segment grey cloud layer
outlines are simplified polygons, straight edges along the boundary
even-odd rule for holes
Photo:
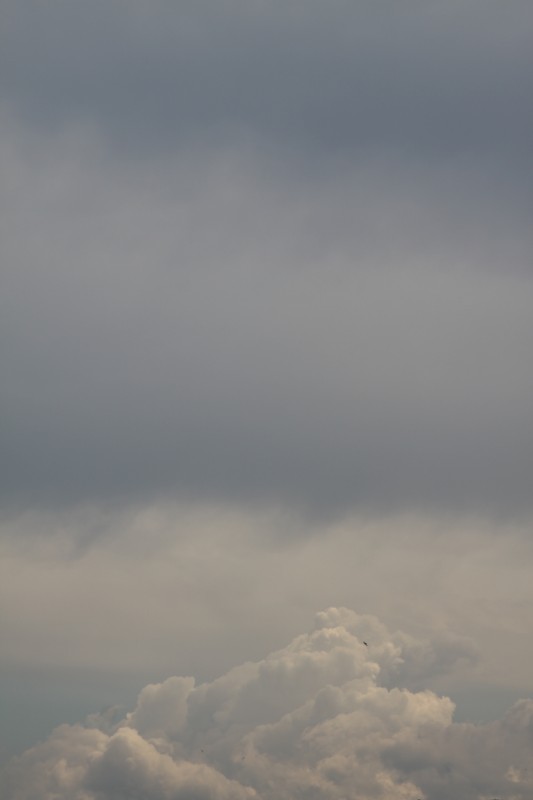
[[[173,4],[105,3],[5,4],[2,28],[2,249],[2,500],[10,507],[171,495],[194,500],[285,503],[323,514],[351,509],[432,509],[505,514],[531,511],[532,429],[531,151],[531,4],[474,3],[389,4],[385,12],[370,4],[198,2]]]
[[[43,149],[9,142],[4,151],[5,186],[11,189],[1,225],[5,259],[2,296],[3,394],[2,488],[6,502],[64,503],[163,492],[196,498],[285,502],[324,511],[358,505],[383,509],[432,507],[504,513],[531,509],[531,365],[533,286],[526,266],[531,236],[523,221],[522,195],[500,183],[500,193],[486,193],[498,180],[472,168],[412,172],[397,163],[352,164],[342,176],[290,182],[272,165],[247,161],[245,154],[215,152],[139,168],[110,164],[95,146],[68,137]],[[462,216],[471,208],[466,229]]]
[[[132,707],[134,686],[179,671],[209,683],[178,677],[143,689],[134,710],[119,723],[113,710],[81,726],[64,726],[8,767],[0,793],[9,800],[176,800],[180,798],[380,798],[384,800],[530,798],[533,786],[524,766],[531,743],[531,702],[518,703],[503,720],[479,727],[453,724],[451,702],[430,692],[469,695],[471,719],[501,717],[502,698],[527,696],[530,683],[531,530],[533,293],[531,211],[533,10],[529,1],[351,3],[338,0],[223,0],[23,3],[6,0],[0,13],[0,270],[0,478],[3,633],[6,754],[27,746],[59,720],[73,721],[109,698]],[[322,616],[315,631],[263,660],[225,673],[230,665],[259,656],[295,634],[311,609],[332,605],[377,610],[391,627],[444,634],[430,642],[388,632],[376,620],[333,610]],[[476,651],[467,640],[445,634],[454,629],[477,639],[483,656],[471,677]]]
[[[411,800],[420,796],[440,800],[453,796],[460,800],[506,794],[524,800],[533,788],[527,769],[533,711],[531,700],[517,703],[502,721],[483,726],[452,723],[453,703],[430,692],[406,689],[412,674],[417,682],[438,669],[452,668],[458,659],[472,657],[470,644],[458,640],[438,643],[418,641],[401,633],[392,634],[375,618],[332,607],[317,616],[315,629],[256,663],[248,662],[209,683],[195,686],[193,678],[176,677],[143,688],[134,710],[119,722],[113,719],[113,711],[88,719],[86,726],[61,726],[46,740],[10,763],[1,776],[5,800],[29,800],[38,794],[40,800],[114,800],[138,797],[147,800],[178,800],[182,798],[305,798]]]
[[[465,4],[454,2],[383,4],[332,2],[208,2],[151,3],[79,3],[58,2],[51,5],[6,3],[3,13],[3,36],[0,66],[4,97],[29,118],[54,126],[68,119],[96,120],[122,149],[170,147],[193,138],[213,140],[243,132],[303,150],[325,152],[333,148],[384,147],[409,151],[448,154],[464,150],[499,152],[511,160],[530,150],[533,117],[529,100],[532,65],[530,39],[532,16],[530,3],[517,1],[506,5],[490,0]]]

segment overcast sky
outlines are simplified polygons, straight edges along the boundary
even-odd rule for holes
[[[530,797],[532,788],[520,770],[526,709],[506,711],[518,699],[531,697],[533,566],[533,225],[533,8],[528,0],[360,2],[300,0],[58,1],[47,4],[6,0],[0,12],[0,370],[0,523],[1,691],[7,709],[0,733],[1,758],[33,746],[60,722],[75,723],[108,704],[125,707],[107,728],[61,728],[6,778],[8,800],[34,798],[31,780],[64,756],[75,772],[42,797],[117,800],[129,791],[118,776],[128,748],[157,781],[144,789],[147,800],[188,797],[255,797],[320,798],[429,798]],[[357,699],[374,719],[393,720],[394,691],[405,691],[405,743],[387,725],[357,788],[343,765],[318,767],[339,735],[340,714],[355,714],[350,671],[338,675],[330,722],[304,736],[298,726],[330,679],[308,684],[299,706],[275,706],[291,719],[269,739],[262,726],[275,723],[253,704],[239,739],[222,733],[224,754],[207,749],[217,730],[165,718],[155,733],[141,724],[142,686],[189,674],[206,686],[239,664],[268,662],[328,607],[338,607],[349,646],[368,681]],[[385,660],[362,650],[349,614],[370,615],[390,648],[399,647],[396,630],[422,644],[401,674],[388,674]],[[491,763],[491,738],[511,729],[493,789],[463,766],[461,724],[474,725],[472,758]],[[420,730],[418,714],[431,690],[436,733],[425,756],[409,751]],[[439,783],[423,760],[441,747],[448,736],[452,777]],[[231,760],[240,748],[252,748],[259,762],[243,774]],[[179,703],[194,704],[192,685],[178,684]],[[256,695],[241,674],[231,692]],[[149,747],[171,760],[153,768]],[[345,731],[368,730],[356,714]],[[278,777],[269,789],[264,781],[269,769]],[[270,682],[261,703],[273,703]]]

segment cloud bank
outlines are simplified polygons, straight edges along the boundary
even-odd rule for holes
[[[84,502],[145,502],[159,496],[209,502],[280,504],[320,514],[344,514],[354,508],[378,511],[426,510],[520,515],[531,512],[530,352],[533,287],[527,267],[531,235],[520,190],[496,176],[461,164],[416,169],[385,159],[348,164],[342,174],[290,180],[279,162],[249,161],[243,153],[220,151],[176,158],[147,171],[144,166],[118,164],[74,139],[37,148],[18,141],[15,131],[3,154],[7,184],[12,190],[1,225],[5,260],[1,314],[3,363],[1,498],[5,508],[61,507]]]
[[[497,796],[525,800],[533,792],[533,777],[528,770],[533,731],[533,700],[519,701],[501,721],[479,726],[453,723],[453,702],[429,691],[413,687],[437,672],[451,669],[461,660],[475,658],[471,642],[449,636],[446,640],[422,641],[400,632],[391,633],[378,619],[342,608],[330,608],[318,614],[313,631],[296,637],[289,645],[258,662],[246,662],[210,682],[196,685],[192,677],[172,677],[162,683],[147,685],[140,693],[135,708],[124,716],[115,708],[89,718],[84,725],[62,725],[45,741],[9,762],[1,777],[2,797],[8,800],[208,800],[290,800],[308,798],[319,800],[414,800],[418,798],[472,800]]]
[[[503,705],[493,702],[494,687],[525,697],[531,684],[531,542],[533,274],[532,270],[533,6],[529,0],[424,0],[350,3],[345,0],[97,0],[3,1],[0,32],[0,239],[2,246],[0,308],[0,592],[2,599],[0,685],[9,710],[1,719],[0,755],[24,750],[60,721],[73,722],[110,699],[131,709],[138,687],[176,672],[209,682],[239,661],[256,660],[304,628],[314,609],[336,605],[374,611],[391,629],[460,631],[478,641],[485,657],[473,683],[491,697],[483,721],[501,717]],[[58,773],[58,793],[94,797],[210,792],[282,793],[281,739],[258,732],[286,718],[297,728],[296,710],[272,705],[275,721],[249,701],[250,720],[231,723],[242,749],[250,736],[249,777],[237,768],[225,727],[226,761],[200,735],[202,757],[186,743],[202,688],[177,683],[160,692],[185,698],[168,721],[149,691],[121,727],[66,729],[46,744],[59,758],[23,756],[25,777],[35,764],[37,789]],[[374,697],[419,702],[425,688],[458,702],[463,666],[445,676],[463,646],[444,639],[415,647],[396,639],[404,667],[367,653],[380,668]],[[374,774],[428,797],[428,783],[417,776],[427,757],[408,745],[369,751]],[[323,786],[319,728],[314,739],[288,759],[287,786]],[[452,722],[423,740],[446,754],[461,735]],[[361,795],[379,791],[364,785],[365,758],[356,752]],[[61,759],[65,742],[77,742],[81,756]],[[131,789],[120,781],[133,747]],[[471,733],[484,755],[488,727]],[[328,717],[333,727],[355,711],[347,711]],[[338,766],[340,788],[352,762]],[[321,692],[312,684],[302,708]],[[380,715],[367,696],[369,719]],[[448,756],[460,775],[460,757]]]
[[[119,152],[147,153],[168,151],[195,141],[211,143],[250,137],[321,157],[340,150],[350,153],[376,148],[390,148],[431,158],[481,150],[518,163],[530,152],[532,115],[529,101],[531,6],[523,1],[506,8],[495,0],[473,0],[466,11],[460,2],[405,2],[400,9],[391,1],[378,10],[371,2],[353,5],[335,0],[326,6],[318,0],[288,3],[235,0],[221,4],[210,0],[182,0],[174,6],[158,0],[147,9],[143,3],[94,2],[88,7],[62,1],[47,10],[34,0],[23,7],[11,0],[5,3],[0,69],[4,99],[34,125],[54,130],[72,120],[99,124]]]
[[[4,507],[58,507],[85,502],[146,502],[157,496],[212,502],[282,504],[319,514],[343,514],[355,508],[515,515],[531,513],[532,438],[530,420],[533,285],[531,281],[531,3],[478,0],[469,4],[435,2],[376,5],[333,2],[157,2],[54,3],[53,7],[7,1],[3,17],[0,68],[3,131],[0,152],[5,198],[0,221],[4,272],[0,314],[4,352],[0,492]]]

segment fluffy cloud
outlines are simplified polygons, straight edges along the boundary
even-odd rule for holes
[[[303,799],[414,800],[418,798],[475,800],[500,795],[521,800],[531,796],[533,781],[527,770],[533,735],[533,700],[519,701],[502,720],[481,726],[453,723],[453,702],[430,691],[405,688],[440,670],[451,669],[459,659],[473,657],[470,643],[459,640],[433,642],[416,640],[400,632],[391,633],[376,618],[337,607],[318,614],[314,629],[258,662],[244,663],[211,682],[196,686],[192,678],[172,677],[162,683],[147,686],[141,691],[135,708],[118,722],[113,722],[111,713],[92,716],[85,725],[59,726],[47,740],[9,762],[2,776],[3,797],[7,800],[204,800]]]

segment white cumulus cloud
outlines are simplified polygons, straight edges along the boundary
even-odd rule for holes
[[[260,661],[244,663],[211,682],[197,685],[191,677],[172,677],[162,683],[147,685],[140,693],[135,708],[117,722],[114,709],[90,717],[84,725],[61,725],[48,739],[15,758],[5,767],[0,783],[4,800],[296,800],[344,800],[414,800],[418,798],[475,800],[502,797],[524,800],[533,796],[533,776],[528,772],[533,736],[533,700],[519,701],[502,720],[483,725],[453,723],[453,701],[420,688],[424,678],[453,668],[459,660],[475,658],[475,650],[469,641],[450,637],[433,641],[417,640],[401,632],[390,632],[377,618],[341,608],[331,608],[317,615],[314,629]]]

